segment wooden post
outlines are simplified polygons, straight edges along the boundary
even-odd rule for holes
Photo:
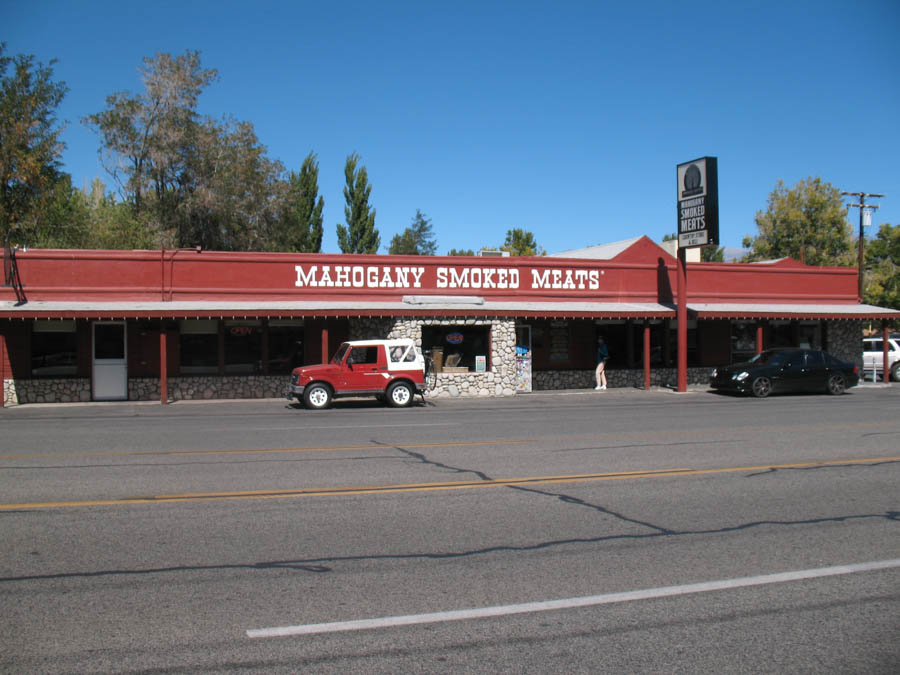
[[[756,353],[758,354],[763,351],[764,329],[763,322],[760,320],[758,320],[756,326]]]
[[[651,329],[649,321],[644,320],[643,329],[643,364],[644,386],[645,390],[649,390],[651,385],[651,367],[650,363],[651,353]]]
[[[329,357],[328,350],[329,352],[329,337],[328,333],[327,322],[322,325],[323,326],[321,334],[321,346],[322,354],[321,361],[323,364],[328,363]]]
[[[890,333],[887,320],[882,322],[883,336],[883,366],[884,382],[889,384],[891,375],[889,368],[889,347],[890,349],[889,341]]]
[[[160,401],[163,405],[168,404],[167,379],[167,335],[165,322],[161,322],[160,329]]]

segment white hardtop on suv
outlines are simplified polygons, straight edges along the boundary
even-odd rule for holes
[[[883,375],[883,355],[884,341],[882,337],[873,336],[863,339],[864,374],[870,374],[874,371],[879,375]],[[900,381],[900,334],[890,334],[888,341],[888,366],[891,380]]]
[[[287,397],[301,401],[309,408],[322,409],[329,407],[334,398],[354,396],[374,396],[384,400],[394,407],[404,407],[411,404],[416,393],[423,394],[425,363],[423,355],[410,338],[348,341],[341,344],[330,363],[300,367],[293,370]]]

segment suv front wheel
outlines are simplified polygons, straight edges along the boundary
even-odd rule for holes
[[[409,383],[400,381],[392,383],[388,388],[386,393],[388,403],[394,407],[404,407],[408,406],[412,403],[414,394],[413,390]]]
[[[308,408],[315,409],[324,409],[330,407],[332,400],[332,394],[331,389],[327,385],[320,383],[314,383],[306,387],[303,394],[304,403]]]

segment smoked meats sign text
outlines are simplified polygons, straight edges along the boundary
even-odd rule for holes
[[[526,268],[522,270],[511,267],[435,267],[433,279],[426,273],[426,267],[382,265],[295,265],[296,278],[295,286],[299,288],[416,289],[460,289],[473,290],[496,289],[504,290],[524,288],[534,290],[548,289],[557,290],[599,290],[601,270],[569,268],[547,269]]]

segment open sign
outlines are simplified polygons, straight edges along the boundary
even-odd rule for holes
[[[460,344],[463,342],[464,338],[463,334],[459,332],[454,332],[446,335],[446,342],[450,344]]]

